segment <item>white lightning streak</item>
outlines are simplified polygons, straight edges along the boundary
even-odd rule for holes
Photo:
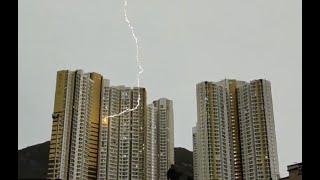
[[[128,112],[130,112],[136,110],[140,104],[140,98],[141,100],[140,93],[140,88],[139,90],[140,84],[140,77],[143,72],[144,71],[142,66],[141,63],[139,56],[139,42],[137,37],[135,34],[134,28],[131,24],[131,23],[128,18],[127,13],[127,0],[124,0],[124,7],[123,5],[125,20],[128,26],[131,31],[132,36],[135,41],[136,47],[136,62],[138,66],[137,83],[138,90],[138,94],[137,105],[133,108],[128,108],[125,110],[117,114],[106,116],[109,118],[116,117]]]

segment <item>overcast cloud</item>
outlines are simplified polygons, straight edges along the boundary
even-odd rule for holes
[[[128,15],[141,42],[142,52],[142,61],[144,69],[142,84],[147,90],[149,102],[161,97],[172,99],[174,104],[175,146],[192,150],[192,128],[196,122],[196,83],[206,80],[215,81],[230,78],[247,81],[259,78],[271,80],[281,176],[286,174],[286,165],[302,161],[302,93],[301,28],[301,0],[151,0],[128,0]],[[86,72],[98,72],[111,81],[112,85],[136,86],[135,45],[123,16],[122,1],[116,0],[97,0],[93,1],[75,0],[19,0],[19,76],[18,147],[21,148],[46,141],[50,139],[56,72],[62,69],[82,69]]]

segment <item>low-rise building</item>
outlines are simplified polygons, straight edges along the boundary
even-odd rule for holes
[[[302,180],[302,161],[301,163],[297,163],[292,165],[287,166],[287,169],[289,173],[289,176],[279,179],[282,180]]]

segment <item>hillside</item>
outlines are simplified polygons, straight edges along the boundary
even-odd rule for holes
[[[193,177],[193,153],[185,148],[184,148],[179,147],[175,148],[175,160],[177,171],[182,173],[182,175],[180,178],[180,180],[186,180]]]
[[[19,150],[18,151],[18,179],[44,179],[46,175],[47,171],[48,157],[49,145],[49,141],[43,143],[35,145]],[[193,176],[192,163],[193,159],[192,156],[192,152],[186,149],[178,147],[179,148],[175,148],[175,159],[177,171],[182,174],[180,180],[187,180],[187,178]]]
[[[34,145],[20,150],[18,150],[18,177],[19,179],[24,178],[33,179],[37,178],[44,179],[46,176],[48,160],[49,145],[49,141],[48,141],[41,144]]]

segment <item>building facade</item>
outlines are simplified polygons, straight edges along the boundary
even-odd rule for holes
[[[224,80],[215,83],[206,81],[197,84],[197,105],[198,119],[193,134],[196,135],[193,139],[194,149],[196,149],[195,159],[197,168],[194,168],[195,179],[272,179],[279,179],[278,161],[277,152],[275,130],[273,116],[271,90],[270,82],[265,80],[255,80],[248,83],[243,81],[231,80]]]
[[[137,180],[146,179],[146,164],[147,159],[146,152],[147,134],[146,130],[147,120],[146,91],[144,88],[130,88],[122,86],[113,87],[109,85],[109,80],[104,79],[100,74],[94,73],[85,73],[81,70],[71,71],[67,70],[57,71],[56,91],[55,96],[54,111],[52,115],[53,120],[49,153],[48,172],[47,176],[50,179],[128,179]],[[136,107],[133,111],[129,111],[118,116],[110,117],[127,109]],[[139,99],[139,107],[137,105]]]

